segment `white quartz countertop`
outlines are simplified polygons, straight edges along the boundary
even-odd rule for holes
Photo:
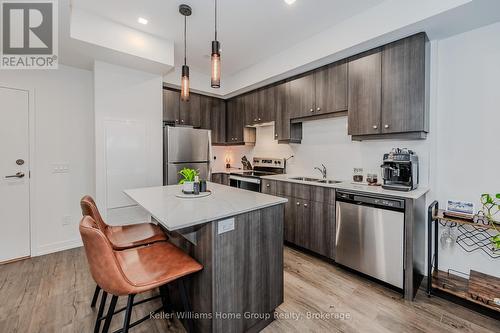
[[[286,203],[288,199],[240,189],[214,183],[208,181],[207,185],[208,189],[212,191],[211,195],[199,198],[179,198],[175,195],[181,193],[182,185],[175,185],[141,188],[125,190],[125,194],[151,214],[160,224],[168,230],[172,231],[194,226],[205,223],[280,204]]]
[[[285,181],[295,183],[326,187],[333,188],[341,190],[347,190],[387,196],[394,197],[412,199],[418,199],[427,193],[430,190],[426,187],[419,186],[417,189],[410,191],[400,191],[388,190],[384,189],[380,186],[371,186],[360,184],[353,184],[348,181],[343,181],[339,183],[330,184],[299,180],[291,179],[292,178],[304,176],[305,175],[298,175],[300,176],[286,174],[277,175],[263,176],[262,178],[280,181]],[[310,177],[313,178],[318,178],[316,177]]]

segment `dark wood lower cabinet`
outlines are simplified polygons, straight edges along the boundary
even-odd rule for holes
[[[263,183],[262,192],[287,198],[288,202],[285,206],[284,239],[286,241],[324,256],[333,259],[335,258],[335,190],[330,188],[318,186],[313,186],[283,181],[275,181],[265,180]]]
[[[211,180],[212,182],[224,185],[229,185],[229,175],[225,173],[212,173],[211,178]]]

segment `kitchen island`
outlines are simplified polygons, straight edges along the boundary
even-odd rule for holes
[[[125,190],[127,195],[145,209],[165,230],[170,237],[170,241],[184,250],[204,266],[202,271],[193,275],[188,281],[188,290],[196,332],[236,332],[259,331],[273,320],[274,309],[283,302],[283,241],[284,207],[287,199],[255,192],[242,190],[209,182],[208,185],[211,195],[201,198],[180,198],[175,195],[181,193],[181,185],[176,185]],[[175,288],[172,288],[173,300],[175,304]]]

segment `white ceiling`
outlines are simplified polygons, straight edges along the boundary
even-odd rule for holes
[[[298,0],[292,5],[288,5],[282,0],[218,0],[219,14],[218,34],[222,49],[223,65],[222,70],[224,75],[232,75],[288,48],[322,31],[385,1],[382,0]],[[192,16],[188,17],[188,65],[199,72],[210,73],[210,62],[209,55],[213,38],[214,12],[214,0],[208,0],[78,0],[73,0],[73,5],[127,26],[144,31],[169,40],[173,40],[175,44],[175,65],[180,65],[183,61],[183,18],[178,11],[179,4],[184,3],[189,4],[193,10]],[[137,22],[139,16],[148,19],[148,25],[142,25]]]

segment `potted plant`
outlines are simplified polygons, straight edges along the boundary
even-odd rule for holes
[[[183,192],[188,193],[192,193],[194,188],[194,185],[195,177],[199,176],[199,170],[187,168],[183,168],[179,173],[183,178],[178,183],[183,185]]]
[[[500,193],[498,193],[494,196],[489,194],[481,194],[482,212],[485,217],[493,228],[498,232],[497,226],[500,222],[496,220],[496,216],[500,211]],[[492,237],[492,241],[496,248],[496,249],[500,249],[500,233]]]

